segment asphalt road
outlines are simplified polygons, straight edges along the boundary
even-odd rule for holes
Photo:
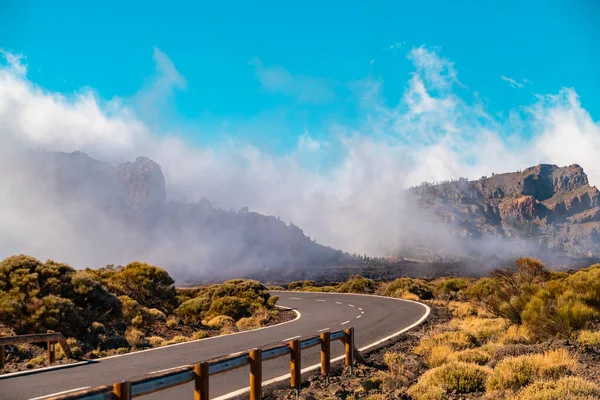
[[[293,321],[257,330],[207,339],[95,360],[94,363],[42,372],[28,375],[0,378],[0,400],[14,400],[40,398],[54,394],[115,383],[119,381],[134,379],[165,370],[257,347],[261,347],[298,338],[313,336],[326,329],[334,331],[354,326],[356,346],[360,349],[375,343],[419,323],[428,313],[428,308],[422,304],[382,297],[341,294],[293,292],[275,292],[280,296],[279,305],[295,308],[302,316]],[[248,368],[242,368],[210,378],[210,398],[227,398],[233,392],[242,390],[248,386]],[[289,373],[289,357],[283,357],[263,363],[263,382]],[[193,382],[143,397],[148,400],[193,398]],[[315,347],[302,352],[302,369],[319,363],[319,348]],[[336,341],[332,346],[332,358],[344,354],[342,344]]]

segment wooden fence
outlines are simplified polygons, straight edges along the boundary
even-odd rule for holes
[[[320,345],[321,365],[321,371],[329,380],[331,356],[330,341],[341,340],[345,345],[345,365],[350,367],[350,373],[353,374],[353,365],[355,361],[364,363],[365,361],[354,345],[354,328],[349,328],[344,331],[324,332],[319,335],[302,340],[292,340],[287,344],[258,349],[254,349],[228,356],[201,362],[194,365],[187,366],[135,380],[118,382],[112,385],[83,390],[46,399],[50,400],[126,400],[185,384],[194,381],[194,400],[209,400],[209,377],[249,365],[250,400],[260,400],[262,393],[262,362],[285,356],[290,354],[290,386],[296,389],[299,395],[301,380],[301,351],[313,347]]]
[[[5,359],[5,346],[10,345],[14,345],[28,343],[40,343],[47,342],[48,363],[51,364],[55,361],[55,347],[56,343],[60,344],[65,354],[69,358],[73,358],[70,348],[65,339],[62,333],[49,333],[45,334],[35,334],[14,336],[0,337],[0,370],[4,369]]]

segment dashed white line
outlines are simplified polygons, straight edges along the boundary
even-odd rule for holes
[[[362,311],[363,309],[359,307],[358,309]]]
[[[356,307],[352,304],[349,304],[350,307]]]
[[[164,372],[173,370],[184,367],[185,366],[176,366],[178,367],[174,367],[166,369],[155,371],[150,372],[147,374],[155,374]]]
[[[355,318],[357,319],[361,318],[362,315],[359,315]]]
[[[361,314],[364,314],[366,312],[362,311],[361,310]]]
[[[73,389],[63,391],[38,397],[32,398],[28,400],[39,400],[44,399],[58,395],[64,394],[76,391],[90,388],[90,386],[85,386],[87,387],[81,387]]]
[[[341,302],[335,301],[337,302],[334,303],[339,304],[344,304]]]
[[[317,332],[321,332],[331,329],[329,328],[324,328],[322,329],[317,331]]]
[[[349,323],[351,321],[349,320],[347,321],[346,321],[340,324],[340,325],[344,325]]]
[[[318,299],[316,301],[320,302],[324,302],[327,300],[322,299]]]
[[[299,338],[302,336],[300,335],[292,337],[285,339],[283,339],[282,342],[284,342]]]
[[[295,300],[299,300],[302,298],[296,297],[291,297],[288,299]]]

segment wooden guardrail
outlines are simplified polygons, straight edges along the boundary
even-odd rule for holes
[[[210,360],[187,366],[135,380],[118,382],[111,386],[104,386],[79,391],[59,396],[47,398],[46,400],[126,400],[185,384],[194,380],[194,400],[209,400],[209,377],[249,365],[250,400],[260,400],[262,395],[262,362],[290,354],[290,386],[296,389],[298,396],[300,392],[301,378],[301,351],[320,345],[321,365],[321,373],[325,375],[329,381],[331,358],[331,341],[340,340],[345,344],[345,365],[350,367],[350,373],[353,374],[353,365],[355,361],[366,362],[354,345],[354,328],[349,328],[344,331],[324,332],[319,335],[302,340],[294,339],[287,344],[268,347],[261,349],[257,348],[225,357]]]
[[[47,333],[45,334],[35,334],[12,336],[4,337],[0,337],[0,370],[4,369],[5,359],[5,346],[10,345],[14,345],[28,343],[40,343],[47,342],[48,363],[51,364],[55,361],[55,344],[59,342],[65,354],[69,358],[73,358],[70,348],[62,333]]]

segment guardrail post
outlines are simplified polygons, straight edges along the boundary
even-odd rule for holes
[[[48,357],[48,363],[51,364],[55,362],[55,343],[52,341],[47,341]]]
[[[345,347],[345,365],[350,367],[350,374],[353,375],[354,353],[354,328],[349,328],[345,330],[345,341],[344,339]]]
[[[129,381],[121,381],[123,382],[115,383],[113,386],[113,394],[116,398],[118,400],[131,400],[131,385]]]
[[[301,353],[299,339],[295,339],[290,341],[291,357],[290,368],[290,372],[291,378],[290,383],[291,387],[296,388],[296,394],[298,399],[300,394],[301,374]]]
[[[67,357],[67,358],[72,359],[73,359],[73,356],[69,346],[65,338],[64,337],[58,341],[61,346],[63,351]]]
[[[0,369],[1,371],[4,367],[5,361],[5,349],[4,345],[1,345],[0,348]]]
[[[262,396],[262,353],[261,349],[253,349],[249,351],[250,367],[250,375],[249,379],[250,387],[250,400],[260,400]]]
[[[326,376],[326,381],[329,385],[330,373],[330,332],[323,332],[320,334],[321,342],[321,373]]]
[[[205,362],[194,365],[194,371],[195,375],[194,380],[195,383],[194,400],[209,400],[209,363]]]

